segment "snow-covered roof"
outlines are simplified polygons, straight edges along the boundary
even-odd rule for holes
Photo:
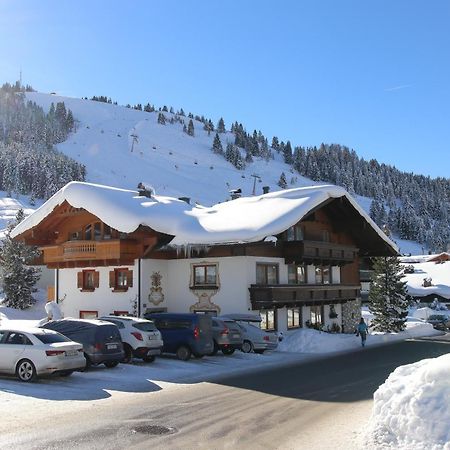
[[[438,263],[431,261],[411,264],[414,266],[414,273],[405,273],[405,277],[404,279],[407,283],[408,293],[415,297],[423,297],[431,295],[437,295],[450,300],[450,261],[446,261]],[[431,286],[423,286],[424,279],[431,278]],[[402,257],[402,262],[406,265],[410,265],[410,260],[406,260]],[[426,258],[430,258],[429,254]]]
[[[138,195],[137,191],[125,190],[107,186],[81,182],[71,182],[65,186],[13,230],[12,237],[16,237],[36,226],[50,214],[59,205],[66,201],[73,207],[85,209],[113,228],[126,233],[134,232],[141,225],[149,227],[158,232],[174,236],[171,244],[179,245],[194,244],[213,244],[243,242],[255,242],[280,233],[296,223],[327,200],[345,197],[362,217],[390,247],[397,251],[397,247],[370,218],[356,202],[343,188],[329,185],[284,190],[257,196],[245,197],[207,207],[193,206],[176,198],[160,196],[147,197]]]

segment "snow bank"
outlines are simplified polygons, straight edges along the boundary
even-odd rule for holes
[[[281,351],[289,352],[312,353],[329,353],[355,349],[361,346],[360,338],[353,334],[333,334],[310,329],[300,329],[286,334],[283,340],[277,348]],[[397,333],[383,333],[375,332],[368,335],[366,343],[366,346],[378,345],[406,339],[443,334],[434,329],[431,324],[419,322],[407,322],[405,331]]]
[[[35,294],[36,302],[30,308],[23,310],[7,307],[3,305],[4,298],[0,296],[0,326],[5,324],[6,321],[14,321],[15,325],[20,326],[35,326],[37,322],[46,316],[45,307],[46,299],[46,291],[41,289]]]
[[[419,319],[427,320],[430,315],[438,314],[439,312],[428,307],[422,307],[424,308],[419,308],[413,311],[412,315],[416,318],[421,318]]]
[[[369,424],[366,439],[368,445],[373,445],[377,447],[414,450],[435,450],[439,449],[450,450],[450,353],[436,358],[423,360],[412,364],[398,367],[379,388],[375,393],[373,411]]]

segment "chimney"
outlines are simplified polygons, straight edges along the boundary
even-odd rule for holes
[[[137,187],[139,196],[144,196],[150,198],[151,198],[151,193],[152,195],[151,189],[147,188],[142,182],[140,182]]]
[[[190,197],[179,197],[178,199],[187,203],[188,204],[190,204]]]
[[[263,191],[263,194],[268,194],[270,191],[270,186],[264,186],[262,187]]]
[[[231,200],[237,199],[241,197],[242,191],[240,188],[239,189],[235,189],[228,191],[230,192]]]

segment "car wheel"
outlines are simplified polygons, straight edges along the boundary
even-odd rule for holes
[[[154,361],[155,360],[155,356],[153,355],[148,355],[150,356],[146,356],[142,358],[144,362],[148,362],[149,363]]]
[[[85,356],[86,363],[85,368],[81,371],[86,371],[90,369],[92,366],[92,361],[91,361],[89,356],[85,353],[84,354],[84,358]]]
[[[186,361],[190,359],[191,355],[191,351],[188,347],[184,346],[182,346],[177,349],[176,354],[177,358],[181,360]]]
[[[112,368],[116,367],[119,363],[118,361],[108,361],[104,362],[104,365],[108,368]]]
[[[218,353],[219,349],[219,348],[216,342],[214,340],[214,347],[212,352],[208,354],[210,355],[208,356],[214,356]]]
[[[228,356],[233,354],[235,351],[235,349],[233,348],[223,348],[222,351],[223,354]]]
[[[246,353],[250,353],[252,351],[253,347],[252,343],[250,341],[246,340],[243,342],[242,349],[241,347],[242,352]]]
[[[30,382],[36,379],[37,373],[34,364],[29,360],[25,359],[18,362],[16,369],[16,375],[19,379],[21,381],[26,382]]]
[[[124,363],[130,363],[132,360],[133,354],[131,346],[127,345],[129,344],[124,344],[124,357],[122,361]]]
[[[264,353],[265,349],[255,349],[254,352],[258,354],[262,354]]]
[[[66,371],[61,372],[58,374],[62,377],[67,377],[71,375],[72,375],[73,371],[72,370],[68,370]]]

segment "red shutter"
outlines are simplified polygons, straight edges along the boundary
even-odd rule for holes
[[[83,287],[83,273],[82,271],[77,273],[77,287],[80,289],[84,288]]]
[[[99,288],[99,277],[100,275],[98,271],[94,271],[94,286],[95,288]]]
[[[115,288],[115,272],[114,270],[109,272],[109,287],[111,288]]]
[[[132,270],[128,270],[127,273],[127,285],[129,288],[133,287],[133,272]]]

